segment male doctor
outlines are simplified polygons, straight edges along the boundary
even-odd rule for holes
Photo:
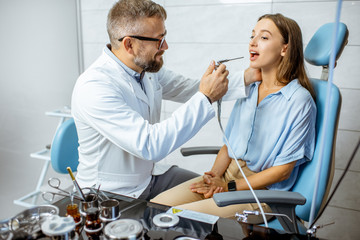
[[[216,115],[211,103],[223,97],[228,88],[228,72],[223,64],[214,71],[214,62],[212,62],[200,81],[186,78],[162,67],[163,63],[162,55],[169,48],[165,39],[166,32],[165,25],[166,13],[163,7],[149,0],[120,0],[113,6],[108,15],[107,26],[110,42],[104,49],[102,54],[78,79],[74,88],[72,98],[72,114],[75,121],[79,139],[79,162],[76,179],[82,188],[101,184],[101,189],[137,198],[149,200],[161,192],[196,176],[193,172],[173,166],[164,166],[157,163],[191,138],[211,119]],[[174,112],[170,118],[160,122],[161,103],[162,99],[184,102],[182,106]],[[244,91],[243,72],[231,79],[231,91],[227,93],[234,98]]]

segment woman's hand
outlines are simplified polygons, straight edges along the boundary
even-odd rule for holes
[[[227,184],[221,178],[217,176],[212,172],[206,172],[204,176],[203,177],[203,181],[200,181],[196,183],[193,183],[190,187],[191,191],[196,193],[203,194],[205,198],[211,198],[215,193],[224,192],[227,188]]]
[[[211,178],[217,177],[216,176],[216,174],[214,172],[210,171],[206,172],[205,171],[203,178],[203,180],[205,183],[210,185],[211,183]]]

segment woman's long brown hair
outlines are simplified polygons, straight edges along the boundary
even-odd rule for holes
[[[288,44],[287,50],[285,55],[282,59],[278,67],[277,74],[277,78],[281,83],[286,84],[293,80],[297,78],[300,84],[309,91],[315,99],[315,94],[311,84],[305,70],[303,50],[303,46],[301,29],[295,21],[282,15],[278,13],[276,14],[266,14],[260,17],[258,21],[262,19],[268,19],[272,20],[279,30],[284,40],[284,44]]]

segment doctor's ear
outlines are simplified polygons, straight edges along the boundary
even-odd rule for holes
[[[126,37],[122,40],[122,44],[125,50],[130,53],[133,53],[133,46],[132,39],[130,37]]]

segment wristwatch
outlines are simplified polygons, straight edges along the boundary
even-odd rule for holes
[[[228,182],[228,189],[229,193],[231,191],[236,191],[237,189],[236,188],[236,184],[235,180],[232,180]]]

